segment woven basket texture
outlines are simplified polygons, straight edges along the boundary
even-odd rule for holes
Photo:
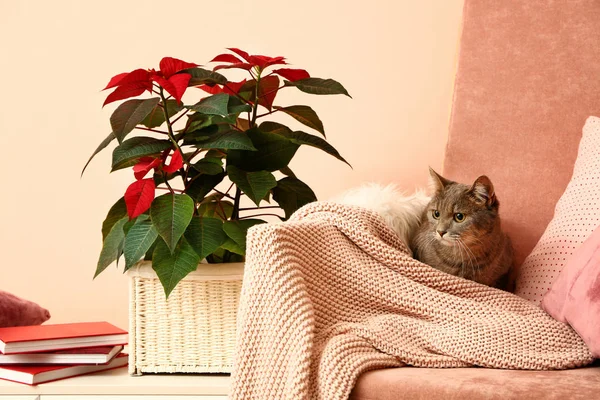
[[[142,262],[128,272],[130,280],[130,308],[129,312],[130,336],[129,350],[130,354],[129,373],[137,375],[147,373],[229,373],[232,369],[235,341],[237,313],[243,276],[243,263],[220,265],[203,264],[178,284],[167,300],[163,288],[158,278],[152,270],[149,262]]]

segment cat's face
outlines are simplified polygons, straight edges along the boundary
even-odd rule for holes
[[[425,212],[431,239],[442,245],[449,246],[458,246],[462,244],[469,246],[476,245],[485,234],[491,232],[494,228],[498,214],[498,204],[491,181],[485,176],[481,176],[471,186],[454,182],[443,178],[434,171],[430,170],[432,185],[435,191]]]

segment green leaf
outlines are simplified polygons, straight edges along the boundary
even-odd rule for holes
[[[152,267],[157,274],[166,294],[167,298],[178,283],[190,273],[196,270],[200,261],[200,257],[198,255],[186,240],[183,237],[172,252],[163,240],[158,240],[152,258]]]
[[[190,223],[185,233],[185,237],[190,244],[202,260],[215,251],[226,241],[227,236],[223,230],[223,222],[221,219],[205,217],[194,217]]]
[[[221,245],[221,248],[238,255],[243,256],[245,255],[245,249],[230,238],[226,238],[228,239]]]
[[[156,105],[152,111],[145,117],[141,124],[149,128],[155,128],[161,126],[165,121],[165,117],[163,109],[160,105]],[[179,103],[175,100],[171,99],[172,100],[167,100],[167,111],[169,116],[173,116],[179,112],[183,109],[183,105]]]
[[[197,147],[201,147],[200,143],[207,140],[221,132],[229,132],[230,130],[229,126],[225,125],[211,125],[204,128],[190,132],[187,132],[176,135],[175,139],[178,140],[183,136],[183,145],[193,145]],[[226,128],[224,130],[221,128]]]
[[[228,81],[226,77],[218,73],[207,70],[200,68],[192,68],[181,71],[191,75],[192,77],[187,86],[198,86],[204,84],[206,84],[210,86],[214,86],[216,84],[224,84]]]
[[[160,102],[160,98],[151,98],[143,100],[137,99],[125,101],[124,103],[120,104],[110,117],[110,123],[114,134],[119,142],[121,143],[127,134],[131,132],[134,128],[146,118],[158,104]]]
[[[243,253],[242,249],[232,240],[228,238],[226,242],[223,245],[207,258],[207,261],[210,263],[238,262],[243,262],[244,258],[243,254],[236,253],[235,251],[240,251],[238,252]],[[225,249],[225,247],[229,247],[230,242],[234,246],[233,251]]]
[[[210,149],[212,150],[208,150],[205,155],[205,159],[223,159],[225,156],[227,154],[222,151],[217,149],[216,149]],[[222,161],[220,164],[222,165]]]
[[[283,136],[278,134],[262,132],[258,129],[252,129],[246,132],[257,151],[250,151],[232,150],[228,151],[228,165],[233,165],[245,171],[251,172],[256,171],[275,171],[287,166],[300,146]]]
[[[126,264],[125,267],[125,271],[129,270],[132,266],[144,256],[158,237],[158,233],[150,220],[147,218],[137,222],[130,228],[125,237],[125,241],[123,249]]]
[[[187,108],[197,112],[205,114],[221,115],[222,116],[228,115],[228,109],[229,95],[224,93],[218,93],[205,98],[196,104]]]
[[[109,145],[112,140],[116,139],[116,136],[111,132],[101,143],[98,147],[93,153],[88,160],[82,170],[81,175],[82,176],[87,167],[93,158],[101,151]]]
[[[299,105],[295,106],[281,107],[276,106],[272,107],[289,115],[294,118],[301,123],[305,125],[318,131],[325,137],[324,127],[321,121],[316,113],[311,107],[303,105]]]
[[[192,170],[192,179],[193,179],[186,189],[186,193],[198,202],[202,201],[206,195],[212,191],[224,178],[227,174],[225,172],[215,175],[194,174]]]
[[[165,242],[161,239],[163,238],[158,237],[146,252],[144,256],[144,260],[147,261],[152,260],[152,255],[155,249],[158,242]]]
[[[135,224],[140,223],[149,219],[149,215],[147,214],[142,214],[137,217],[133,219],[128,221],[123,227],[123,230],[126,238],[128,234],[131,229]],[[117,267],[119,262],[120,257],[123,253],[124,246],[126,241],[122,240],[121,245],[120,244],[118,253],[119,255],[117,258]]]
[[[248,229],[253,226],[260,224],[265,223],[265,221],[258,219],[243,219],[245,220],[233,221],[228,221],[223,224],[223,229],[229,238],[243,251],[242,253],[235,251],[230,248],[224,247],[228,245],[227,242],[221,246],[238,254],[244,255],[246,248],[246,238]],[[229,244],[230,247],[234,247]]]
[[[339,153],[336,149],[323,139],[317,136],[313,135],[300,131],[295,131],[293,132],[285,133],[281,134],[286,137],[296,144],[301,145],[308,145],[319,149],[333,156],[339,160],[345,163],[351,167],[351,166]]]
[[[260,124],[259,128],[261,132],[264,132],[278,134],[283,134],[288,132],[291,133],[292,131],[291,129],[284,125],[276,122],[270,121],[265,121]]]
[[[194,210],[194,202],[191,197],[185,194],[174,194],[168,193],[154,199],[150,208],[150,215],[153,223],[158,233],[165,241],[171,251],[174,252],[176,245],[188,226],[192,218]]]
[[[222,220],[226,220],[230,219],[233,213],[233,209],[234,205],[229,201],[211,199],[214,195],[206,197],[198,209],[199,214],[205,217],[216,217]]]
[[[344,87],[338,82],[332,79],[310,78],[303,79],[292,82],[287,80],[284,82],[284,86],[294,86],[305,93],[321,95],[343,94],[349,97],[351,97]]]
[[[287,219],[299,208],[307,204],[317,200],[317,199],[313,191],[303,182],[296,178],[287,177],[278,181],[277,186],[272,191],[274,200],[284,209],[286,218]]]
[[[122,196],[110,209],[102,225],[102,237],[104,242],[106,237],[111,230],[115,223],[125,216],[127,216],[127,210],[125,200]]]
[[[188,117],[188,122],[184,132],[189,133],[199,130],[202,130],[212,125],[216,125],[221,124],[226,125],[223,127],[216,127],[220,130],[229,130],[232,128],[229,126],[235,124],[237,117],[234,115],[220,116],[222,115],[211,115],[199,113],[194,113]]]
[[[256,97],[256,86],[257,82],[254,78],[250,80],[246,81],[238,91],[238,96],[239,96],[246,100],[250,101],[254,101]]]
[[[228,114],[236,116],[243,112],[247,112],[252,110],[252,107],[248,104],[244,102],[240,99],[234,96],[230,96],[228,104]]]
[[[201,174],[215,175],[223,173],[222,160],[215,158],[206,158],[206,157],[192,165],[193,168]]]
[[[94,278],[96,277],[107,268],[110,264],[118,259],[121,253],[123,242],[125,238],[125,234],[123,229],[125,225],[129,220],[128,216],[122,218],[116,223],[112,227],[110,231],[103,242],[102,249],[99,258]]]
[[[215,134],[204,140],[198,140],[194,143],[199,147],[207,149],[225,149],[244,150],[255,151],[256,149],[253,144],[253,143],[245,133],[234,130]]]
[[[285,167],[279,170],[279,171],[283,174],[289,177],[296,178],[296,176],[292,170],[289,167]]]
[[[172,145],[170,141],[157,139],[148,137],[136,137],[126,140],[114,149],[112,157],[112,171],[114,171],[134,165],[138,159],[145,156],[156,155],[167,149],[171,148]]]
[[[277,181],[271,172],[266,171],[246,172],[230,164],[227,168],[227,173],[230,180],[234,183],[258,206],[261,201],[269,191],[269,190],[277,185]]]

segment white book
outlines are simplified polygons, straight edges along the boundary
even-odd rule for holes
[[[0,354],[0,365],[17,364],[106,364],[123,350],[123,346],[104,346],[100,347],[84,348],[81,349],[56,351],[44,353],[31,353],[9,354],[8,355]]]

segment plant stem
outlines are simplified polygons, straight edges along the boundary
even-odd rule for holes
[[[231,199],[231,200],[235,200],[234,197],[226,193],[224,193],[216,189],[213,189],[215,192],[223,196],[224,197]]]
[[[255,94],[255,100],[253,106],[253,114],[250,126],[252,128],[256,127],[256,122],[258,109],[259,103],[258,105],[259,94],[260,88],[261,74],[262,71],[259,70],[257,74],[256,81],[257,79]]]
[[[153,132],[168,135],[168,132],[158,130],[142,127],[136,126],[135,129],[138,129]]]
[[[193,167],[191,165],[192,160],[199,154],[206,149],[197,149],[188,159],[188,160],[190,164],[186,170],[185,169],[184,184],[187,182],[188,175],[191,167],[192,169]]]
[[[174,133],[170,119],[170,118],[166,104],[167,104],[167,101],[164,95],[163,90],[164,89],[160,88],[160,92],[159,94],[161,98],[163,105],[162,109],[165,116],[165,120],[167,124],[169,138],[175,147],[175,148],[181,152],[181,150],[178,144],[174,138]]]
[[[260,96],[260,98],[264,97],[274,92],[276,92],[285,87],[285,85],[284,85],[280,87],[279,87],[276,89],[274,89]]]
[[[157,190],[164,190],[168,191],[175,192],[183,193],[184,191],[179,189],[175,189],[167,187],[168,188],[162,187],[156,187]]]
[[[232,90],[226,83],[222,85],[231,91],[238,99],[239,99],[247,104],[251,104],[251,102],[250,101],[245,99],[233,90]]]
[[[274,113],[280,111],[280,109],[274,109],[266,113],[258,115],[257,118],[257,119]]]
[[[283,218],[279,215],[270,213],[261,213],[263,214],[258,214],[246,216],[239,218],[240,220],[242,219],[246,219],[261,216],[274,216],[279,218],[279,219]]]
[[[226,213],[222,204],[221,200],[219,200],[218,199],[217,204],[222,213],[222,219],[225,220],[227,219]]]
[[[236,187],[236,191],[235,196],[234,203],[231,220],[239,220],[240,203],[241,193],[241,189],[238,187]]]
[[[269,209],[278,209],[281,207],[277,206],[264,206],[262,207],[256,207],[240,208],[240,211],[256,210]]]
[[[164,180],[164,182],[167,186],[170,192],[174,195],[175,193],[174,189],[172,188],[168,182],[167,177],[166,179],[166,175],[163,171],[162,175]]]
[[[178,121],[190,111],[186,109],[184,113],[183,113],[173,120],[171,124],[173,125],[174,124]]]
[[[167,105],[167,100],[164,95],[164,91],[161,86],[159,95],[160,95],[163,106],[163,111],[167,125],[168,129],[168,134],[169,138],[175,147],[176,151],[177,149],[183,157],[183,152],[174,137],[174,133],[173,128],[171,123]],[[186,185],[185,176],[186,171],[183,167],[180,169],[181,173],[181,177],[183,181],[184,186]],[[188,160],[182,159],[187,166],[189,171],[190,165]],[[165,181],[169,187],[168,183]]]

